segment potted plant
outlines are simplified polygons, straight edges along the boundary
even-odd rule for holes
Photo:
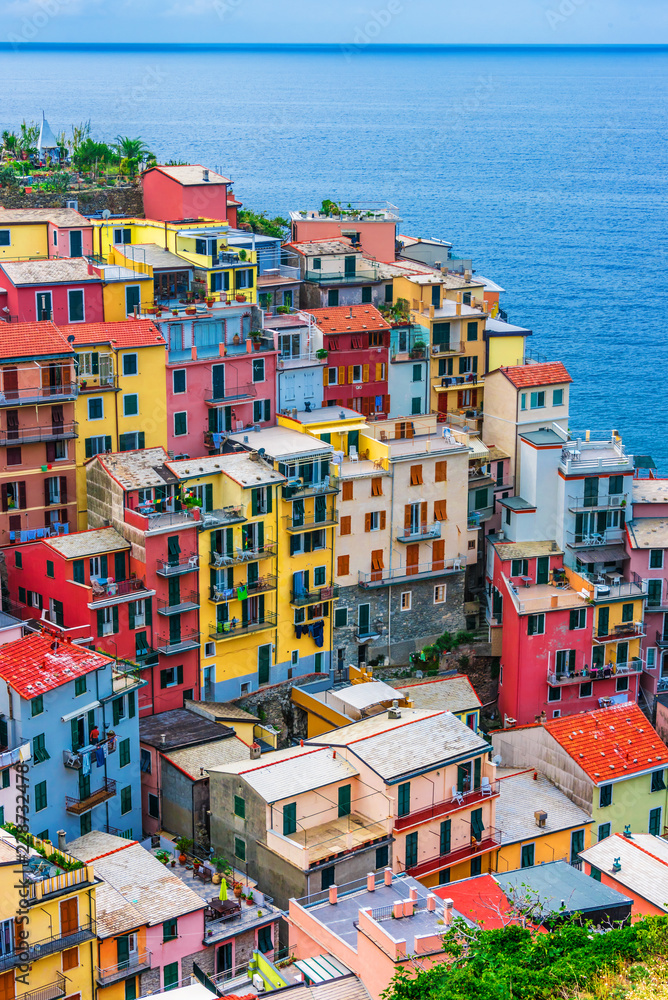
[[[188,306],[187,305],[185,311],[187,315],[196,315],[196,308],[193,304]]]
[[[252,338],[253,347],[254,351],[259,351],[261,346],[261,340],[258,335],[254,335]]]
[[[236,898],[239,899],[243,896],[242,888],[242,884],[236,881],[233,884],[233,893]]]
[[[224,877],[230,874],[232,870],[230,865],[226,858],[222,856],[212,856],[211,862],[215,867],[216,871],[211,880],[216,884],[220,883]]]
[[[320,360],[326,360],[328,356],[328,351],[325,349],[321,348],[316,351],[316,357]]]
[[[209,308],[213,306],[215,301],[215,300],[213,296],[208,296],[205,300],[206,304]]]
[[[175,845],[179,851],[179,864],[184,865],[186,861],[186,855],[188,851],[190,851],[193,845],[193,840],[184,836],[180,836],[175,841]]]
[[[170,859],[170,857],[167,851],[163,849],[159,849],[155,855],[158,860],[164,865],[166,865]]]
[[[245,897],[246,903],[247,906],[251,906],[254,905],[254,898],[252,894],[252,892],[248,892]]]
[[[243,293],[237,293],[235,297],[237,302],[241,302],[242,303],[246,301],[245,296]]]

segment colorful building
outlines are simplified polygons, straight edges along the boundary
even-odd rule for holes
[[[0,675],[5,683],[0,698],[0,708],[6,723],[7,747],[29,746],[28,777],[30,792],[25,823],[43,839],[54,839],[61,829],[69,839],[94,829],[117,830],[130,838],[141,831],[137,690],[140,684],[137,674],[101,653],[80,646],[55,631],[46,630],[0,646]],[[17,773],[9,767],[9,780],[0,793],[5,820],[17,822]]]
[[[286,248],[298,258],[302,282],[301,291],[301,305],[305,309],[371,304],[377,307],[392,303],[393,297],[392,281],[393,269],[363,254],[359,244],[353,244],[350,238],[338,238],[286,244]]]
[[[236,213],[241,204],[234,197],[231,191],[232,181],[216,172],[199,164],[183,165],[156,165],[144,171],[141,178],[144,209],[147,218],[167,222],[176,220],[209,219],[227,220],[232,226],[236,226]]]
[[[17,209],[0,208],[0,261],[51,258],[73,258],[93,254],[93,223],[73,208]]]
[[[668,763],[668,750],[636,704],[625,704],[580,714],[575,718],[549,720],[541,724],[501,730],[492,734],[494,752],[499,755],[504,766],[534,768],[541,772],[591,817],[593,844],[627,828],[635,832],[661,835],[664,830],[666,811],[666,767]]]
[[[647,916],[665,916],[668,912],[668,846],[662,836],[641,833],[630,833],[626,834],[616,833],[592,846],[581,853],[586,873],[596,880],[632,898],[633,902],[633,918],[636,922]]]
[[[0,396],[0,545],[23,542],[35,537],[66,532],[76,526],[75,451],[74,439],[77,435],[75,404],[77,393],[74,352],[67,340],[51,322],[14,325],[0,323],[0,373],[3,381]]]
[[[307,408],[316,409],[323,405],[323,368],[327,363],[327,353],[323,347],[323,334],[310,314],[301,312],[291,315],[265,316],[266,333],[273,336],[278,348],[276,390],[276,412],[284,414]]]
[[[334,205],[326,212],[322,210],[294,211],[290,212],[291,228],[291,239],[294,243],[330,240],[345,238],[354,246],[359,247],[369,257],[382,262],[394,262],[396,254],[397,223],[401,221],[397,213],[396,207],[388,203],[380,208],[375,205],[358,205],[345,208]]]
[[[6,321],[14,324],[50,320],[59,325],[89,322],[98,323],[104,320],[103,280],[100,273],[83,257],[72,259],[45,259],[29,261],[3,261],[0,265],[0,276],[3,286],[0,296],[0,312]]]

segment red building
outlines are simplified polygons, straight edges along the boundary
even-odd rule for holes
[[[563,553],[553,541],[523,542],[494,541],[488,538],[487,575],[490,622],[502,622],[499,691],[499,708],[505,723],[510,719],[521,725],[532,723],[543,713],[550,719],[599,708],[602,700],[636,702],[640,675],[632,662],[621,667],[594,668],[594,608],[584,594],[569,587],[567,572],[563,566]]]
[[[65,532],[76,525],[75,444],[77,429],[74,411],[76,392],[73,348],[52,322],[0,325],[0,546],[33,540],[40,536]]]
[[[100,322],[104,320],[103,292],[103,282],[98,271],[82,257],[68,259],[48,259],[29,261],[3,261],[0,265],[0,316],[10,322],[28,322],[51,320],[60,325],[71,323]]]
[[[309,310],[324,337],[324,349],[329,351],[324,371],[323,402],[325,406],[344,406],[366,415],[381,414],[387,415],[390,411],[390,398],[388,392],[388,371],[390,327],[376,308],[368,303],[354,306],[332,307]]]
[[[149,617],[140,628],[135,618],[135,638],[138,630],[145,632],[145,637],[135,649],[135,658],[143,668],[142,678],[148,682],[139,692],[140,715],[146,715],[182,707],[185,699],[199,699],[199,572],[197,522],[193,511],[181,509],[177,498],[179,479],[168,469],[169,456],[163,447],[95,456],[87,465],[88,519],[93,527],[111,526],[133,545],[130,572],[143,582],[152,602]],[[120,586],[120,582],[107,578],[103,586]],[[129,627],[119,619],[119,631]],[[115,631],[109,634],[114,641],[119,641]],[[115,604],[117,593],[109,594]]]
[[[155,166],[145,171],[142,177],[143,203],[146,218],[162,221],[171,221],[202,218],[228,221],[234,229],[237,224],[237,212],[241,204],[234,197],[230,189],[231,180],[200,164],[191,165]]]

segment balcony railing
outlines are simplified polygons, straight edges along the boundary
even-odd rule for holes
[[[265,541],[262,547],[245,549],[237,547],[233,554],[213,552],[210,554],[209,565],[216,568],[224,568],[244,562],[248,562],[259,561],[263,559],[270,558],[276,555],[277,547],[276,543],[272,541]]]
[[[460,341],[453,343],[437,343],[432,345],[431,350],[432,357],[433,356],[452,354],[463,354],[466,350],[466,345]]]
[[[467,528],[470,530],[474,530],[479,528],[481,523],[481,519],[479,511],[474,513],[469,513],[467,520]]]
[[[668,648],[668,633],[656,630],[656,644],[661,648]]]
[[[86,918],[79,923],[78,929],[69,933],[65,932],[56,933],[37,942],[30,942],[28,946],[29,957],[28,961],[33,962],[39,959],[84,943],[96,936],[96,923],[94,919]]]
[[[200,644],[200,633],[197,631],[191,631],[177,637],[165,636],[158,636],[156,644],[157,652],[168,656],[190,651],[199,648]]]
[[[256,386],[252,383],[234,386],[226,386],[218,393],[213,393],[203,401],[209,406],[219,406],[227,403],[238,402],[255,398],[257,394]]]
[[[283,500],[291,500],[310,497],[318,495],[324,495],[337,494],[340,489],[340,481],[338,476],[330,474],[321,481],[313,483],[306,483],[301,480],[290,480],[282,486],[282,490]]]
[[[642,622],[623,622],[602,630],[595,628],[593,635],[594,640],[600,644],[630,638],[641,637],[645,635],[644,627]]]
[[[446,854],[436,856],[411,866],[406,866],[407,873],[415,878],[420,878],[456,864],[462,861],[484,854],[501,846],[502,842],[501,832],[497,828],[490,827],[483,829],[480,841],[472,839],[470,843],[462,847],[452,850]]]
[[[199,599],[197,591],[188,591],[179,595],[180,601],[174,605],[167,599],[158,597],[157,601],[158,609],[158,614],[166,616],[183,613],[190,611],[195,610],[199,607]]]
[[[130,594],[137,594],[148,590],[143,578],[131,578],[131,579],[118,581],[109,581],[102,583],[97,579],[95,583],[91,578],[92,594],[92,598],[93,602],[99,601],[114,597],[124,597]]]
[[[371,281],[382,281],[381,272],[377,269],[359,269],[354,272],[338,271],[306,270],[305,275],[305,280],[316,283],[327,285],[327,284],[360,283]]]
[[[116,780],[105,778],[101,788],[97,789],[84,798],[79,798],[68,796],[65,797],[65,807],[68,812],[79,815],[89,810],[95,806],[113,797],[116,793]]]
[[[429,524],[425,523],[421,524],[413,529],[409,528],[405,528],[400,530],[396,537],[397,542],[407,543],[416,542],[422,540],[436,539],[441,537],[441,522],[434,522]]]
[[[66,978],[61,972],[54,972],[56,978],[51,982],[40,987],[15,995],[15,1000],[58,1000],[66,995],[68,991]]]
[[[292,533],[313,530],[320,528],[334,527],[338,524],[339,514],[338,510],[334,508],[326,512],[324,518],[318,519],[314,516],[295,517],[291,515],[284,516],[283,520],[287,531]]]
[[[608,529],[601,533],[596,532],[588,534],[568,532],[569,546],[573,548],[593,548],[622,542],[624,537],[623,530],[616,528]]]
[[[606,495],[591,497],[579,497],[569,496],[569,511],[574,512],[620,508],[626,507],[627,501],[626,493],[617,495]]]
[[[29,427],[13,429],[0,429],[0,445],[25,444],[77,438],[78,432],[78,422],[71,422],[39,427]]]
[[[258,578],[255,582],[244,584],[248,598],[257,594],[270,592],[276,589],[277,585],[277,576],[273,575],[266,575]],[[210,600],[216,603],[220,603],[238,599],[238,593],[239,587],[228,588],[216,586],[210,586]]]
[[[250,618],[246,621],[233,618],[228,622],[215,622],[209,625],[209,634],[211,638],[220,641],[275,627],[277,623],[277,616],[276,612],[265,611],[263,615]]]
[[[96,980],[99,986],[104,987],[121,980],[134,975],[143,970],[150,968],[151,964],[151,952],[148,950],[144,950],[130,956],[128,960],[113,966],[104,968],[96,967]]]
[[[199,525],[201,530],[209,530],[245,522],[247,520],[246,511],[246,505],[241,504],[212,510],[201,513]]]
[[[463,556],[449,559],[420,564],[400,566],[367,573],[358,571],[358,585],[366,589],[376,587],[388,586],[396,582],[424,579],[441,576],[445,574],[464,571],[466,564],[466,560]]]
[[[67,382],[60,385],[50,386],[23,387],[0,391],[0,407],[9,407],[18,404],[42,403],[77,396],[77,382]]]
[[[498,796],[500,792],[500,782],[496,780],[491,782],[485,789],[479,788],[461,792],[458,796],[449,798],[442,801],[412,812],[405,816],[396,817],[394,824],[395,831],[399,831],[412,828],[430,820],[439,818],[448,814]]]
[[[291,604],[298,607],[325,602],[337,597],[339,593],[339,584],[332,584],[334,585],[325,586],[318,589],[306,592],[306,591],[293,592],[291,598]]]
[[[199,559],[197,553],[192,553],[185,555],[180,555],[178,559],[164,560],[157,560],[156,569],[157,574],[163,577],[170,577],[198,571],[199,567]]]
[[[568,685],[579,684],[642,672],[643,662],[641,658],[635,657],[628,662],[614,665],[611,663],[602,667],[589,667],[579,671],[557,673],[548,669],[547,673],[548,685],[555,687],[560,687]]]

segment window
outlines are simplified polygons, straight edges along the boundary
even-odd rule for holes
[[[624,477],[620,475],[610,476],[608,482],[608,491],[609,495],[621,495],[624,491]]]
[[[55,578],[54,564],[52,560],[46,560],[46,576],[50,578]]]
[[[38,782],[34,787],[34,797],[35,811],[41,811],[47,807],[47,781]]]
[[[130,762],[130,739],[126,738],[119,742],[119,767],[121,768],[128,765]]]
[[[83,322],[85,318],[84,301],[84,292],[80,289],[73,289],[68,291],[68,311],[70,323]]]
[[[114,238],[114,244],[131,244],[131,228],[116,228],[113,230]]]
[[[163,942],[167,942],[175,939],[178,937],[177,926],[177,918],[171,918],[163,922]]]
[[[267,422],[271,420],[271,399],[265,399],[263,400],[254,400],[253,405],[253,419],[254,423]]]
[[[443,482],[447,481],[447,461],[437,461],[435,464],[435,482]]]
[[[181,411],[174,413],[174,436],[183,436],[187,434],[187,411]]]
[[[358,383],[362,382],[363,372],[361,365],[352,365],[352,383]]]
[[[43,695],[39,695],[31,700],[31,717],[34,717],[38,715],[43,713],[44,709],[43,700]]]
[[[633,622],[634,618],[634,605],[631,603],[627,604],[623,604],[622,607],[622,618],[621,616],[622,623],[629,623]]]
[[[421,382],[423,379],[423,368],[421,364],[417,364],[412,366],[412,382]]]
[[[186,392],[186,369],[178,369],[172,371],[173,390],[173,394],[182,394]]]
[[[261,359],[253,359],[252,366],[252,379],[253,383],[261,382],[265,382],[265,361],[262,357]]]
[[[125,980],[124,985],[124,1000],[137,1000],[137,982],[136,977],[132,977]]]
[[[148,809],[149,815],[153,818],[159,818],[159,800],[157,796],[149,793],[148,798]]]
[[[647,670],[654,670],[656,666],[656,648],[652,647],[647,649],[646,650],[646,666]]]
[[[611,823],[606,823],[598,825],[597,837],[599,842],[608,838],[611,834]]]
[[[179,976],[179,964],[178,961],[165,965],[163,968],[163,990],[169,990],[173,989],[178,986]]]
[[[344,627],[348,625],[348,608],[342,607],[344,608],[336,608],[334,614],[334,627]]]
[[[92,397],[88,399],[88,421],[100,420],[104,418],[103,401],[102,397]]]
[[[326,384],[331,386],[338,384],[338,369],[335,367],[330,367],[326,369],[327,375],[327,380]]]
[[[410,782],[406,782],[398,786],[398,817],[407,816],[410,812]]]
[[[416,465],[410,467],[410,485],[413,486],[419,485],[423,485],[422,465]]]
[[[245,840],[239,837],[234,837],[234,849],[235,857],[244,863],[246,860],[246,844]]]
[[[273,950],[272,930],[269,924],[258,929],[257,938],[257,946],[260,951],[265,954]]]
[[[569,626],[569,630],[578,630],[586,628],[586,608],[580,608],[570,610]]]
[[[649,558],[649,569],[659,569],[663,568],[663,549],[655,549],[650,551]]]
[[[87,692],[87,681],[85,676],[75,679],[75,696],[79,696]]]
[[[122,372],[124,376],[136,376],[138,373],[138,357],[136,353],[122,355]]]
[[[132,807],[132,791],[131,786],[127,786],[121,789],[120,800],[120,810],[122,815],[123,815],[131,811]]]
[[[411,610],[412,596],[411,590],[406,592],[402,592],[400,596],[400,603],[401,611],[406,611]]]
[[[111,451],[112,444],[110,436],[101,435],[87,438],[85,440],[85,457],[90,458],[103,453]]]
[[[383,496],[382,484],[382,480],[380,477],[376,477],[371,480],[371,497]]]
[[[183,666],[179,664],[179,666],[167,668],[160,671],[160,685],[162,689],[183,684]]]
[[[533,867],[535,863],[535,845],[533,844],[522,845],[521,854],[521,868]]]
[[[650,810],[649,815],[649,822],[648,831],[650,835],[660,836],[661,831],[662,807],[657,807]]]
[[[314,576],[313,581],[315,587],[321,587],[325,586],[326,582],[326,574],[327,576],[326,566],[318,566],[314,568]]]
[[[0,230],[0,246],[10,246],[11,244],[10,230],[6,229],[7,230]]]
[[[299,650],[291,650],[291,665],[294,667],[298,666],[299,662]]]
[[[530,393],[530,409],[543,408],[545,405],[545,391],[536,391]]]
[[[433,602],[435,605],[440,604],[444,604],[446,601],[446,592],[447,592],[445,584],[435,585],[433,596]]]
[[[234,795],[234,814],[241,818],[245,818],[245,800],[242,796]]]
[[[579,860],[579,855],[584,849],[585,830],[576,830],[571,833],[571,850],[570,859],[571,863]]]
[[[150,751],[144,748],[140,748],[140,769],[142,773],[152,773],[151,756]]]
[[[0,771],[1,778],[0,779],[0,786],[4,789],[10,787],[10,768],[8,767]]]
[[[409,869],[417,865],[418,852],[418,834],[416,830],[406,836],[405,847],[406,851],[405,864],[406,868]]]
[[[337,576],[341,577],[349,575],[349,554],[344,556],[337,556]]]
[[[545,628],[545,614],[543,613],[528,615],[528,635],[531,636],[544,634]]]
[[[134,416],[138,414],[138,394],[123,394],[123,416]]]
[[[351,815],[351,785],[349,784],[338,788],[338,816],[339,818]]]
[[[478,337],[478,325],[477,321],[475,322],[467,322],[467,342],[477,341]]]
[[[73,968],[79,967],[79,950],[77,946],[63,951],[62,956],[62,970],[65,972]]]
[[[651,778],[651,792],[653,792],[665,789],[664,772],[663,768],[652,772]]]
[[[552,405],[556,407],[563,405],[563,399],[564,389],[555,389],[552,393]]]
[[[587,682],[580,685],[579,698],[588,698],[592,696],[593,691],[593,687],[592,682]]]
[[[326,868],[323,868],[321,872],[321,890],[326,890],[335,884],[335,866],[330,866]]]
[[[613,788],[612,784],[601,785],[599,789],[599,808],[609,807],[612,803],[612,798]]]
[[[368,532],[381,530],[381,513],[386,513],[384,512],[375,511],[365,514],[365,531]]]
[[[434,521],[443,521],[447,520],[447,501],[443,499],[434,502]]]
[[[145,435],[143,431],[139,432],[130,432],[119,435],[119,450],[122,452],[130,451],[144,448]]]
[[[616,680],[616,692],[623,692],[629,690],[629,679],[627,675],[623,677],[618,677]]]
[[[561,700],[561,689],[557,687],[548,687],[548,702],[556,702]]]
[[[511,562],[511,577],[528,576],[528,570],[529,568],[527,559],[513,559]]]
[[[283,836],[289,836],[296,832],[297,826],[296,812],[297,808],[296,802],[286,804],[283,808]]]
[[[345,515],[340,517],[340,535],[347,535],[351,534],[351,515]]]
[[[389,863],[389,846],[386,844],[376,848],[375,861],[375,868],[378,869],[387,867]]]
[[[522,393],[520,397],[520,406],[521,410],[526,410],[526,393]]]
[[[33,747],[32,751],[35,764],[44,762],[50,759],[50,756],[45,746],[45,734],[40,734],[33,737]]]

